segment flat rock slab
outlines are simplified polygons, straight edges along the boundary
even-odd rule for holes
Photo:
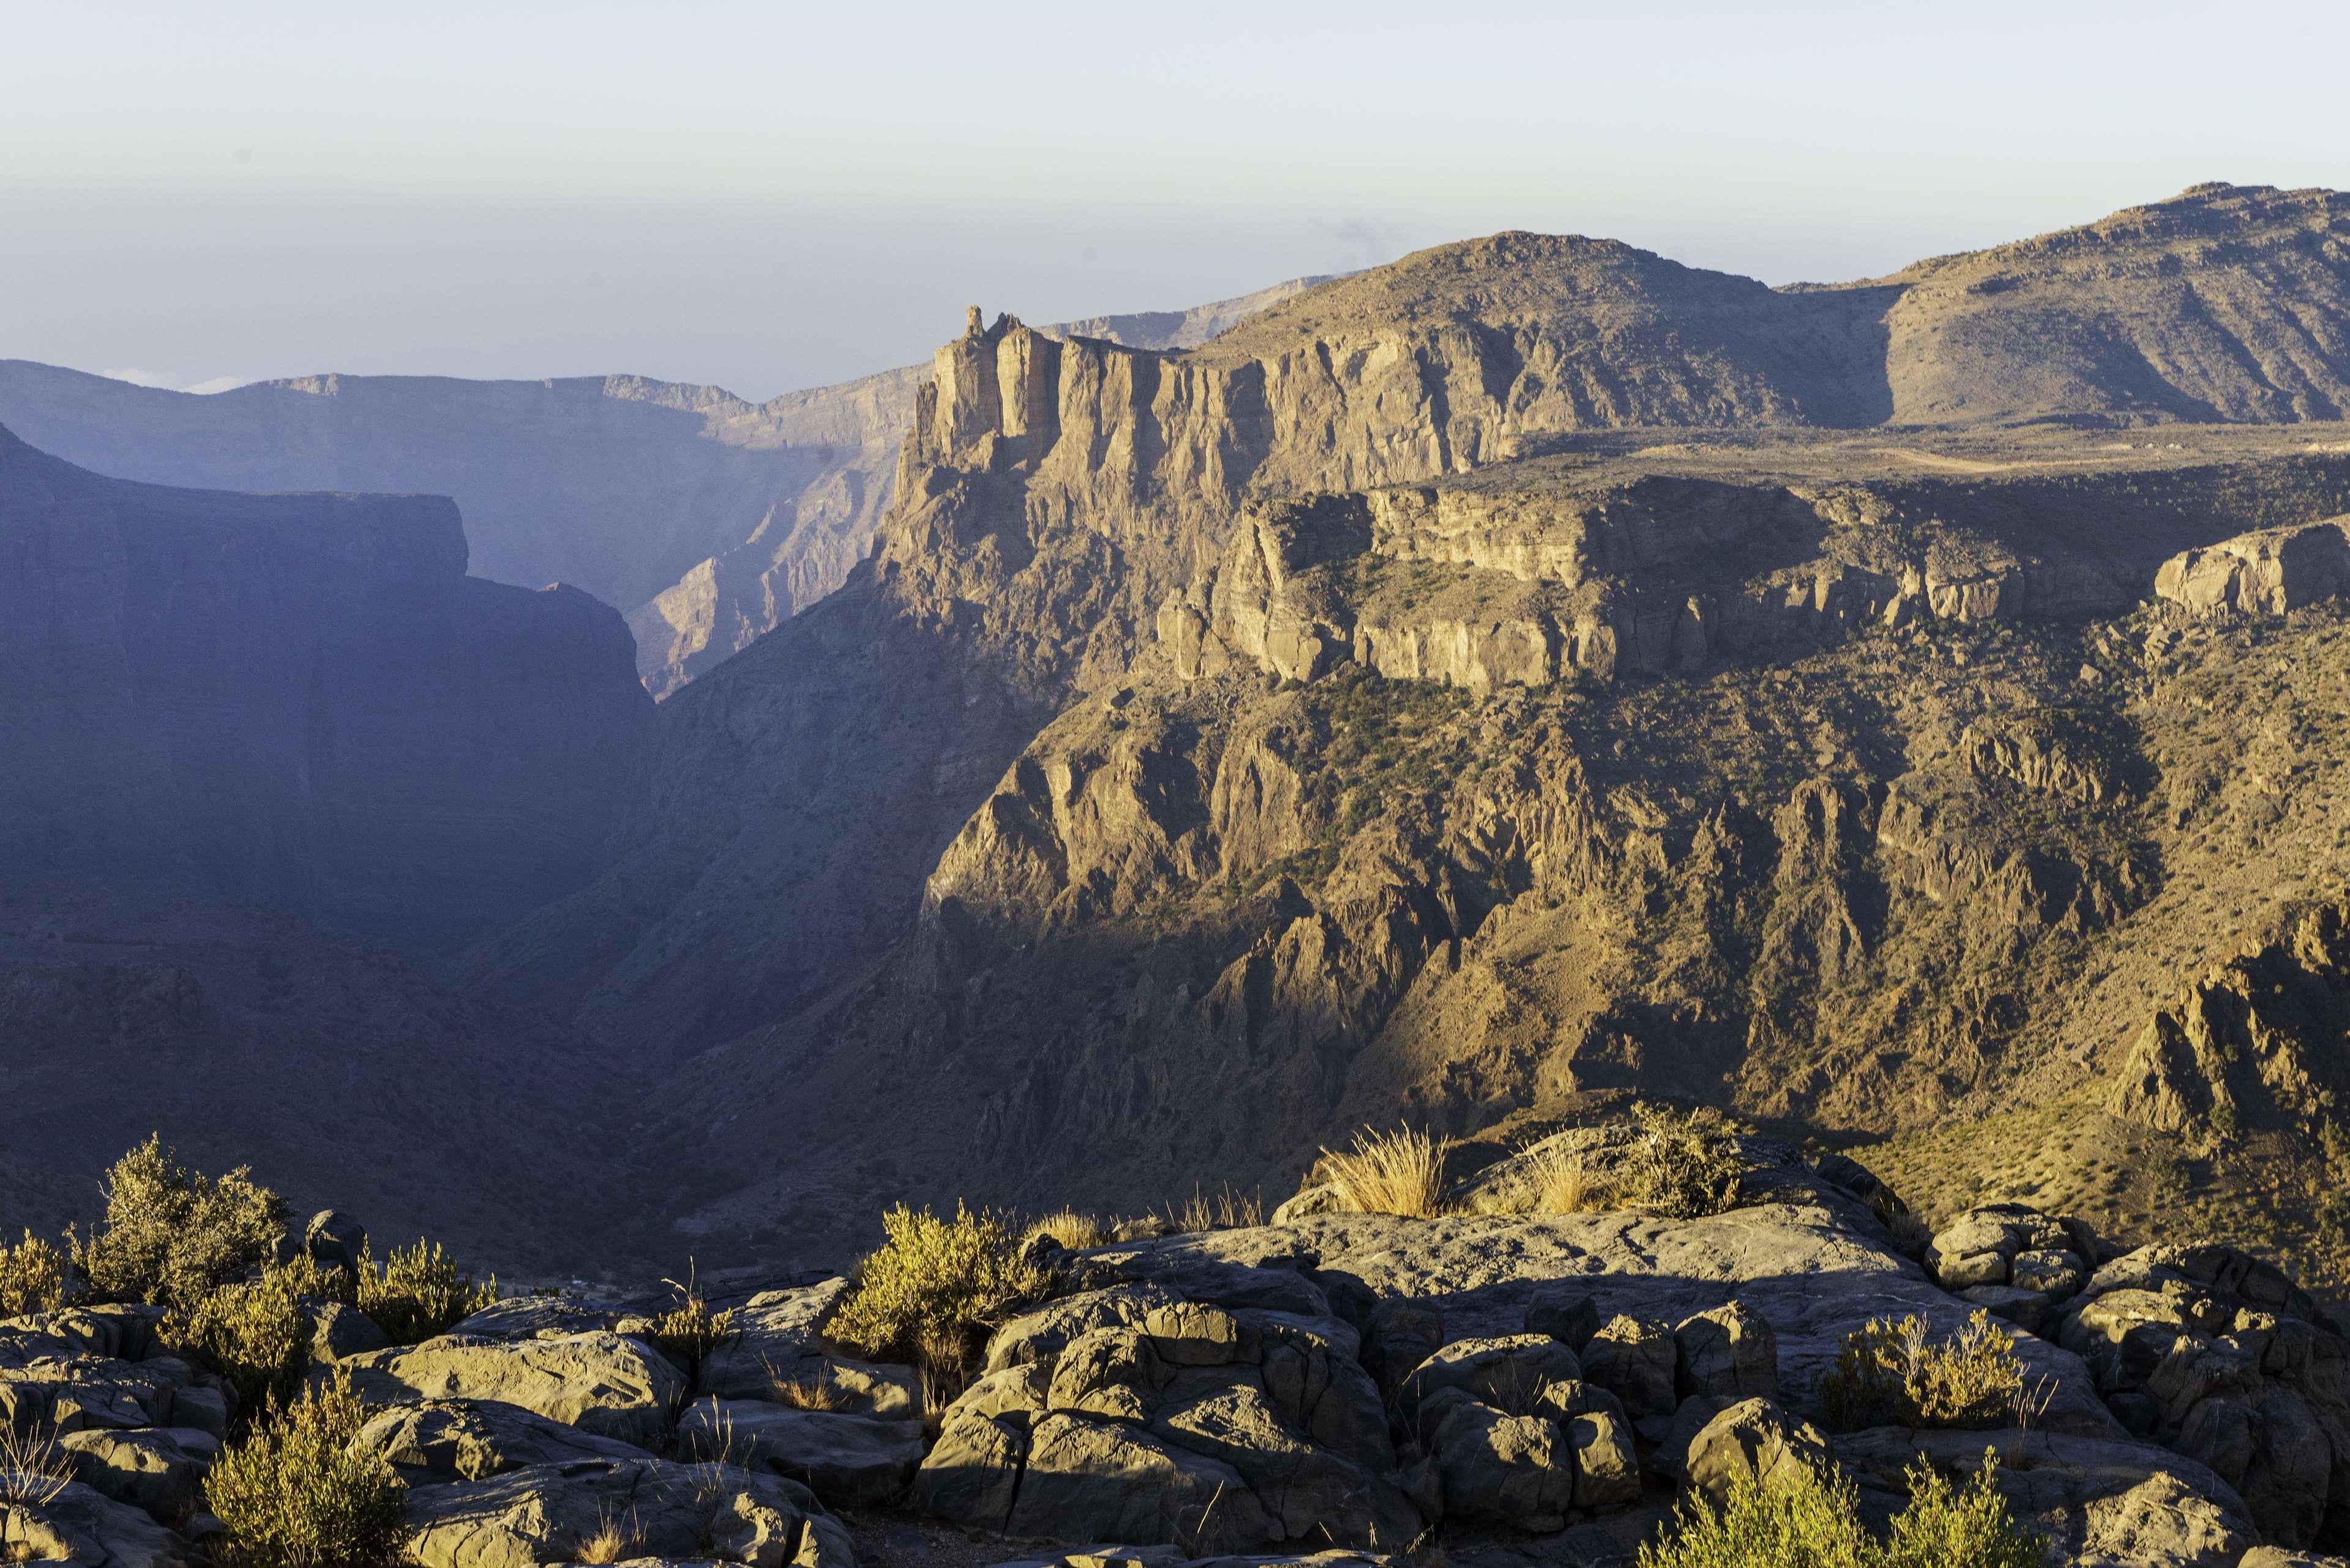
[[[892,1500],[905,1490],[924,1456],[923,1428],[920,1419],[889,1420],[847,1413],[798,1410],[760,1401],[702,1399],[691,1406],[679,1423],[680,1451],[702,1459],[720,1459],[754,1470],[770,1470],[807,1486],[827,1505],[860,1509]]]
[[[424,1399],[484,1400],[515,1406],[586,1431],[655,1450],[667,1445],[674,1412],[685,1397],[685,1376],[640,1341],[599,1331],[547,1339],[504,1340],[453,1334],[346,1360],[357,1390],[371,1403],[389,1404]]]
[[[591,1459],[650,1459],[654,1456],[639,1447],[555,1420],[519,1407],[493,1401],[434,1401],[396,1407],[371,1416],[354,1440],[354,1447],[379,1453],[416,1484],[482,1479],[510,1469]]]
[[[754,1563],[764,1568],[855,1568],[848,1535],[803,1487],[775,1475],[757,1475],[726,1465],[685,1464],[646,1459],[524,1468],[487,1479],[415,1488],[406,1497],[411,1556],[421,1568],[522,1568],[579,1561],[584,1545],[608,1529],[622,1535],[624,1558]]]

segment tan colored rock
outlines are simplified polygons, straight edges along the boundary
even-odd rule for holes
[[[355,1387],[367,1398],[387,1401],[410,1398],[499,1401],[590,1432],[653,1449],[667,1446],[675,1413],[686,1393],[684,1377],[670,1363],[638,1341],[608,1332],[595,1332],[556,1338],[513,1342],[451,1335],[347,1359]]]

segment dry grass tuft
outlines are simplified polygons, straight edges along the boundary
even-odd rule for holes
[[[821,1375],[787,1377],[769,1367],[773,1402],[792,1408],[819,1413],[839,1411],[847,1404],[847,1397],[837,1386]]]
[[[1607,1182],[1591,1172],[1584,1152],[1553,1145],[1533,1153],[1529,1161],[1534,1187],[1533,1211],[1546,1214],[1569,1214],[1594,1211],[1613,1207],[1612,1191]]]
[[[623,1530],[616,1517],[603,1516],[595,1533],[581,1540],[575,1551],[575,1560],[581,1564],[607,1565],[622,1562],[633,1554],[636,1544],[632,1532]]]
[[[1084,1251],[1107,1245],[1112,1240],[1112,1226],[1099,1218],[1068,1209],[1041,1218],[1029,1226],[1023,1238],[1023,1246],[1041,1237],[1048,1237],[1063,1247],[1072,1251]]]
[[[1212,1197],[1196,1185],[1192,1195],[1181,1203],[1170,1206],[1165,1216],[1168,1222],[1177,1233],[1195,1233],[1217,1230],[1256,1228],[1263,1223],[1264,1208],[1260,1194],[1241,1192],[1226,1183]]]
[[[1359,1132],[1347,1152],[1322,1151],[1328,1164],[1330,1184],[1344,1205],[1356,1212],[1387,1214],[1415,1218],[1434,1218],[1441,1212],[1445,1158],[1452,1143],[1409,1127],[1385,1133]]]
[[[38,1507],[52,1501],[76,1477],[73,1458],[50,1437],[19,1436],[9,1422],[0,1418],[0,1502]]]

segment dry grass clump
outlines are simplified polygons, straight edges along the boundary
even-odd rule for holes
[[[286,1230],[286,1206],[277,1194],[251,1181],[249,1168],[241,1167],[215,1179],[182,1167],[156,1134],[117,1161],[105,1180],[106,1217],[89,1241],[75,1244],[75,1262],[94,1290],[108,1298],[192,1306],[222,1283],[243,1275],[271,1255]]]
[[[1407,1127],[1386,1133],[1358,1132],[1349,1151],[1323,1150],[1330,1184],[1341,1202],[1352,1211],[1430,1219],[1441,1213],[1445,1158],[1452,1144],[1430,1133]]]
[[[1921,1459],[1908,1472],[1909,1505],[1893,1520],[1889,1540],[1874,1539],[1860,1519],[1858,1488],[1840,1472],[1802,1469],[1797,1476],[1765,1483],[1751,1471],[1737,1476],[1719,1511],[1697,1495],[1682,1501],[1668,1538],[1639,1548],[1638,1568],[2040,1568],[2046,1543],[2017,1527],[1997,1486],[1995,1457],[1986,1452],[1984,1462],[1963,1490],[1955,1489]]]
[[[350,1449],[367,1414],[343,1372],[329,1385],[312,1387],[286,1407],[261,1422],[244,1442],[229,1449],[204,1479],[205,1505],[224,1528],[212,1552],[220,1568],[389,1568],[406,1558],[402,1486],[380,1454]]]
[[[859,1265],[857,1286],[828,1326],[831,1336],[867,1355],[909,1357],[958,1385],[979,1334],[1044,1295],[1052,1282],[1051,1272],[1024,1260],[1021,1240],[1001,1218],[959,1205],[951,1220],[900,1205],[884,1215],[885,1243]]]
[[[1847,1431],[1882,1425],[1980,1429],[2025,1424],[2046,1404],[2047,1391],[2027,1388],[2024,1368],[2006,1331],[1992,1324],[1987,1313],[1978,1308],[1966,1326],[1939,1344],[1930,1338],[1928,1324],[1919,1316],[1873,1320],[1846,1337],[1835,1363],[1822,1383],[1822,1396],[1831,1425]]]
[[[1533,1212],[1546,1214],[1573,1214],[1605,1210],[1614,1206],[1614,1192],[1609,1183],[1591,1171],[1585,1152],[1553,1144],[1537,1149],[1527,1158],[1534,1188]]]
[[[617,1518],[608,1514],[600,1518],[597,1532],[580,1540],[574,1552],[574,1561],[582,1564],[605,1565],[624,1562],[634,1553],[636,1543],[633,1532],[623,1528]]]
[[[14,1245],[0,1244],[0,1319],[58,1310],[66,1303],[68,1278],[66,1255],[59,1248],[26,1230],[20,1243]]]
[[[1107,1245],[1112,1239],[1113,1225],[1097,1217],[1066,1209],[1039,1219],[1029,1226],[1022,1238],[1024,1246],[1042,1237],[1047,1237],[1069,1251],[1083,1251]]]
[[[1642,1132],[1626,1155],[1619,1179],[1618,1202],[1624,1207],[1646,1210],[1669,1218],[1688,1219],[1722,1213],[1742,1201],[1741,1176],[1743,1168],[1728,1120],[1712,1108],[1700,1108],[1683,1114],[1663,1107],[1642,1105],[1634,1109]]]
[[[772,1401],[786,1407],[815,1412],[832,1412],[844,1408],[849,1401],[844,1391],[823,1375],[786,1376],[770,1366],[768,1370]]]
[[[19,1435],[11,1422],[0,1418],[0,1502],[37,1507],[52,1501],[76,1477],[73,1458],[48,1435]]]

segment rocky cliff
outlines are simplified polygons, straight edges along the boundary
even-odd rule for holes
[[[2100,404],[2077,432],[2003,403],[2016,428],[1836,435],[1816,426],[1892,418],[1898,391],[1879,327],[1909,285],[1776,293],[1595,243],[1501,235],[1305,292],[1191,354],[1144,353],[973,318],[920,392],[888,525],[843,592],[665,705],[658,781],[606,877],[473,951],[472,983],[687,1058],[665,1126],[677,1203],[701,1228],[815,1236],[879,1191],[962,1191],[1043,1203],[1083,1183],[1138,1199],[1196,1170],[1284,1186],[1300,1127],[1326,1137],[1400,1115],[1465,1131],[1622,1089],[1711,1097],[1846,1137],[1903,1137],[1995,1114],[2014,1095],[2103,1103],[2133,1032],[2208,954],[2210,879],[2227,867],[2231,921],[2279,919],[2295,889],[2346,868],[2314,826],[2268,833],[2241,783],[2210,772],[2272,694],[2178,710],[2181,670],[2332,631],[2296,543],[2283,597],[2239,586],[2201,607],[2168,603],[2193,551],[2265,561],[2255,544],[2350,510],[2336,431],[2239,427],[2115,439],[2153,404]],[[2208,190],[2048,245],[2221,289],[2260,244],[2325,259],[2335,197]],[[2144,1189],[2095,1182],[2085,1151],[2046,1172],[2126,1224]],[[2261,776],[2315,824],[2325,795],[2283,741]],[[746,1116],[792,1136],[702,1164],[696,1140]],[[870,1147],[866,1107],[894,1106],[889,1149]],[[2082,311],[2123,309],[2085,286]]]
[[[163,391],[22,361],[0,361],[0,421],[38,448],[109,475],[168,484],[244,491],[353,491],[451,494],[465,514],[478,575],[525,586],[560,579],[627,610],[647,687],[660,697],[837,587],[865,551],[889,498],[896,457],[925,368],[912,366],[754,404],[722,389],[622,375],[494,383],[432,378],[322,375],[264,382],[204,398]],[[1313,277],[1183,311],[1114,315],[1046,329],[1152,348],[1186,347],[1322,279]]]
[[[634,679],[630,640],[618,615],[571,587],[528,591],[467,577],[465,540],[455,507],[438,497],[250,496],[134,484],[88,473],[0,432],[0,648],[11,675],[0,708],[11,742],[0,762],[0,863],[14,882],[153,887],[254,902],[424,945],[445,945],[588,880],[651,738],[650,702]]]

